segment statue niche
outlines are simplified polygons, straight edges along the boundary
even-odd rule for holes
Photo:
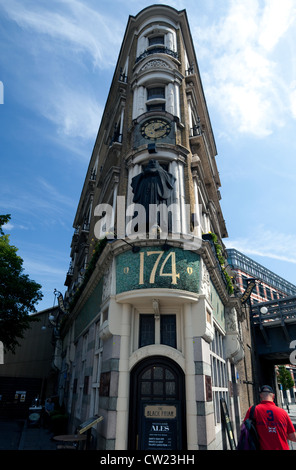
[[[168,207],[173,203],[173,190],[176,178],[162,167],[157,160],[151,159],[140,174],[132,178],[131,184],[134,196],[132,201],[136,204],[140,204],[144,207],[146,215],[146,229],[147,233],[155,224],[162,227],[166,220],[161,221],[160,216],[161,210],[156,212],[155,209],[155,205],[160,206],[164,204]],[[171,212],[168,215],[167,225],[166,229],[170,232],[172,227],[171,218]],[[136,215],[135,211],[134,218]]]

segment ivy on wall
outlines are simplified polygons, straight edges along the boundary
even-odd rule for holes
[[[216,255],[220,265],[222,271],[225,278],[225,280],[228,292],[230,295],[233,294],[234,290],[232,279],[227,272],[225,268],[225,259],[223,255],[223,249],[221,245],[219,244],[217,235],[215,233],[209,232],[208,234],[204,234],[203,237],[204,240],[209,240],[213,245],[215,249]]]

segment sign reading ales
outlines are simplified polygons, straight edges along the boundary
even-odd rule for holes
[[[155,404],[150,403],[148,404],[143,404],[142,417],[142,429],[141,450],[173,450],[178,449],[178,440],[179,436],[178,427],[178,403],[168,405],[164,404]]]
[[[117,256],[116,261],[116,288],[117,294],[123,292],[136,289],[150,288],[157,287],[180,289],[198,293],[199,289],[199,279],[200,259],[199,255],[191,251],[173,247],[163,250],[161,246],[142,247],[139,253],[135,253],[128,251]]]

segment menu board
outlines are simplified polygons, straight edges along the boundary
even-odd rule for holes
[[[179,412],[178,403],[170,404],[166,404],[144,403],[142,410],[142,435],[141,450],[173,450],[178,449],[178,444],[179,434],[178,430]]]

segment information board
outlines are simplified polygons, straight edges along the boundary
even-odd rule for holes
[[[164,404],[146,403],[142,405],[142,422],[141,445],[141,450],[174,450],[178,449],[178,443],[180,436],[180,423],[179,404],[175,402],[171,404]]]

